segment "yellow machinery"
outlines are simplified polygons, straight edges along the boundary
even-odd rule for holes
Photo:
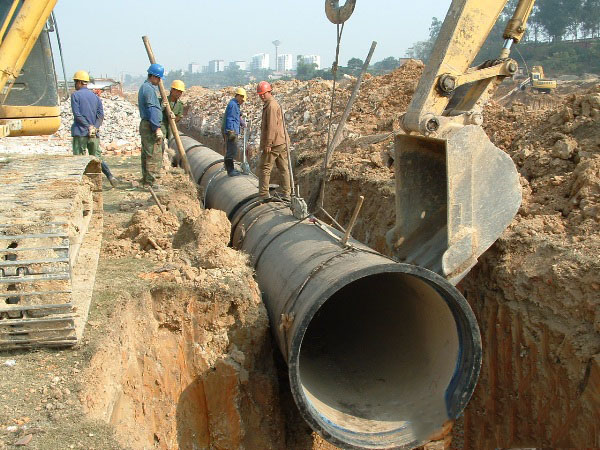
[[[7,1],[0,2],[0,136],[42,135],[55,133],[60,124],[60,115],[55,71],[46,23],[56,3],[56,0],[46,1],[19,0]]]
[[[404,133],[397,135],[395,144],[396,200],[396,226],[387,234],[388,243],[397,259],[427,268],[442,275],[455,284],[460,281],[476,263],[479,256],[492,245],[513,219],[521,203],[521,192],[518,173],[510,157],[492,144],[482,128],[484,106],[503,79],[517,73],[518,63],[509,57],[511,47],[522,39],[535,0],[520,0],[515,11],[504,32],[504,46],[496,59],[471,68],[473,62],[508,0],[453,0],[431,54],[407,111],[400,120]],[[357,0],[347,0],[341,8],[337,0],[325,0],[326,13],[330,21],[339,24],[350,18]]]
[[[543,67],[538,65],[539,66],[533,66],[531,72],[531,83],[532,89],[539,92],[549,93],[557,88],[557,81],[545,78]]]
[[[67,346],[75,344],[81,336],[88,312],[98,259],[102,229],[102,207],[100,163],[96,158],[65,156],[26,156],[10,154],[0,156],[0,348],[40,346]],[[0,138],[11,139],[15,136],[52,134],[60,127],[60,116],[56,77],[48,33],[47,23],[57,0],[5,0],[0,3]]]

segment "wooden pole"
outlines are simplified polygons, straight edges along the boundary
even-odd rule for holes
[[[165,211],[163,207],[151,186],[148,186],[148,187],[153,198],[160,210],[162,214],[165,214]]]
[[[182,143],[179,134],[176,123],[172,116],[172,112],[163,83],[161,78],[158,85],[161,97],[166,104],[166,109],[170,127],[176,142],[178,153],[182,162],[183,168],[188,175],[193,181],[193,175]],[[151,64],[157,63],[150,44],[148,36],[143,36],[142,38]]]
[[[349,224],[346,230],[346,232],[342,240],[341,239],[341,244],[344,245],[346,244],[350,236],[350,234],[354,226],[364,200],[364,196],[359,196],[359,197],[353,213]]]

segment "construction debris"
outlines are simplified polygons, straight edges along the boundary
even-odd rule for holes
[[[139,153],[140,149],[140,140],[138,131],[140,120],[138,106],[119,96],[114,95],[100,94],[103,105],[104,113],[105,117],[99,132],[101,147],[104,155],[117,154],[131,155],[133,153]],[[70,100],[62,101],[60,106],[61,112],[61,126],[56,134],[59,137],[66,140],[70,140],[71,134],[71,126],[73,119]]]

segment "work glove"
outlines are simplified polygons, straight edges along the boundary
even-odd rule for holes
[[[97,136],[97,130],[94,125],[90,125],[89,128],[89,135],[88,133],[89,138],[96,138]]]
[[[231,130],[227,130],[227,136],[229,140],[233,140],[235,139],[237,135],[236,135],[235,131]]]
[[[176,119],[176,115],[171,111],[169,115],[169,117],[173,120],[174,120]]]
[[[162,128],[157,128],[155,132],[157,142],[161,142],[164,137],[164,135],[161,129]]]
[[[166,109],[167,105],[167,102],[166,101],[162,101],[161,105],[163,110]]]
[[[241,128],[245,128],[246,126],[246,120],[245,122],[244,118],[240,118],[240,124]]]

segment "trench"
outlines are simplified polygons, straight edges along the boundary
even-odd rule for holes
[[[290,387],[301,415],[312,428],[333,444],[347,448],[412,448],[425,443],[464,408],[476,383],[480,358],[479,333],[469,307],[455,288],[436,274],[411,265],[394,263],[354,240],[349,247],[340,246],[334,230],[306,219],[297,221],[285,206],[276,202],[264,203],[256,198],[257,182],[253,177],[228,177],[221,169],[221,156],[186,136],[182,140],[203,200],[207,207],[225,211],[232,223],[232,246],[249,254],[270,320],[272,333],[289,366]],[[289,323],[284,323],[284,316],[290,318]]]
[[[504,236],[480,258],[480,262],[458,286],[473,309],[482,333],[483,361],[481,376],[471,401],[455,425],[453,444],[456,448],[490,448],[538,445],[572,447],[600,446],[600,411],[597,407],[599,399],[594,383],[600,382],[600,359],[593,345],[598,340],[597,332],[580,322],[569,320],[545,306],[549,298],[569,298],[575,295],[591,300],[596,294],[579,279],[565,279],[563,285],[550,285],[548,272],[540,262],[565,257],[560,249],[547,248],[542,241],[523,244],[523,249],[532,248],[525,264],[535,270],[511,272],[510,259],[516,250],[509,237]],[[386,254],[385,234],[395,223],[394,180],[385,186],[335,177],[326,185],[325,208],[340,224],[347,224],[352,213],[355,198],[363,194],[367,199],[353,232],[354,237],[380,252]],[[305,199],[311,195],[310,186],[316,186],[316,171],[296,166]],[[188,130],[189,135],[218,150],[211,138]]]
[[[135,298],[124,299],[126,305],[118,314],[118,331],[92,359],[84,401],[89,416],[106,422],[113,426],[120,443],[127,448],[193,449],[202,448],[228,449],[233,448],[255,448],[274,449],[285,448],[285,438],[278,397],[278,388],[265,312],[259,309],[246,315],[235,311],[231,303],[241,301],[235,295],[218,302],[205,298],[194,289],[171,286],[155,288]]]

